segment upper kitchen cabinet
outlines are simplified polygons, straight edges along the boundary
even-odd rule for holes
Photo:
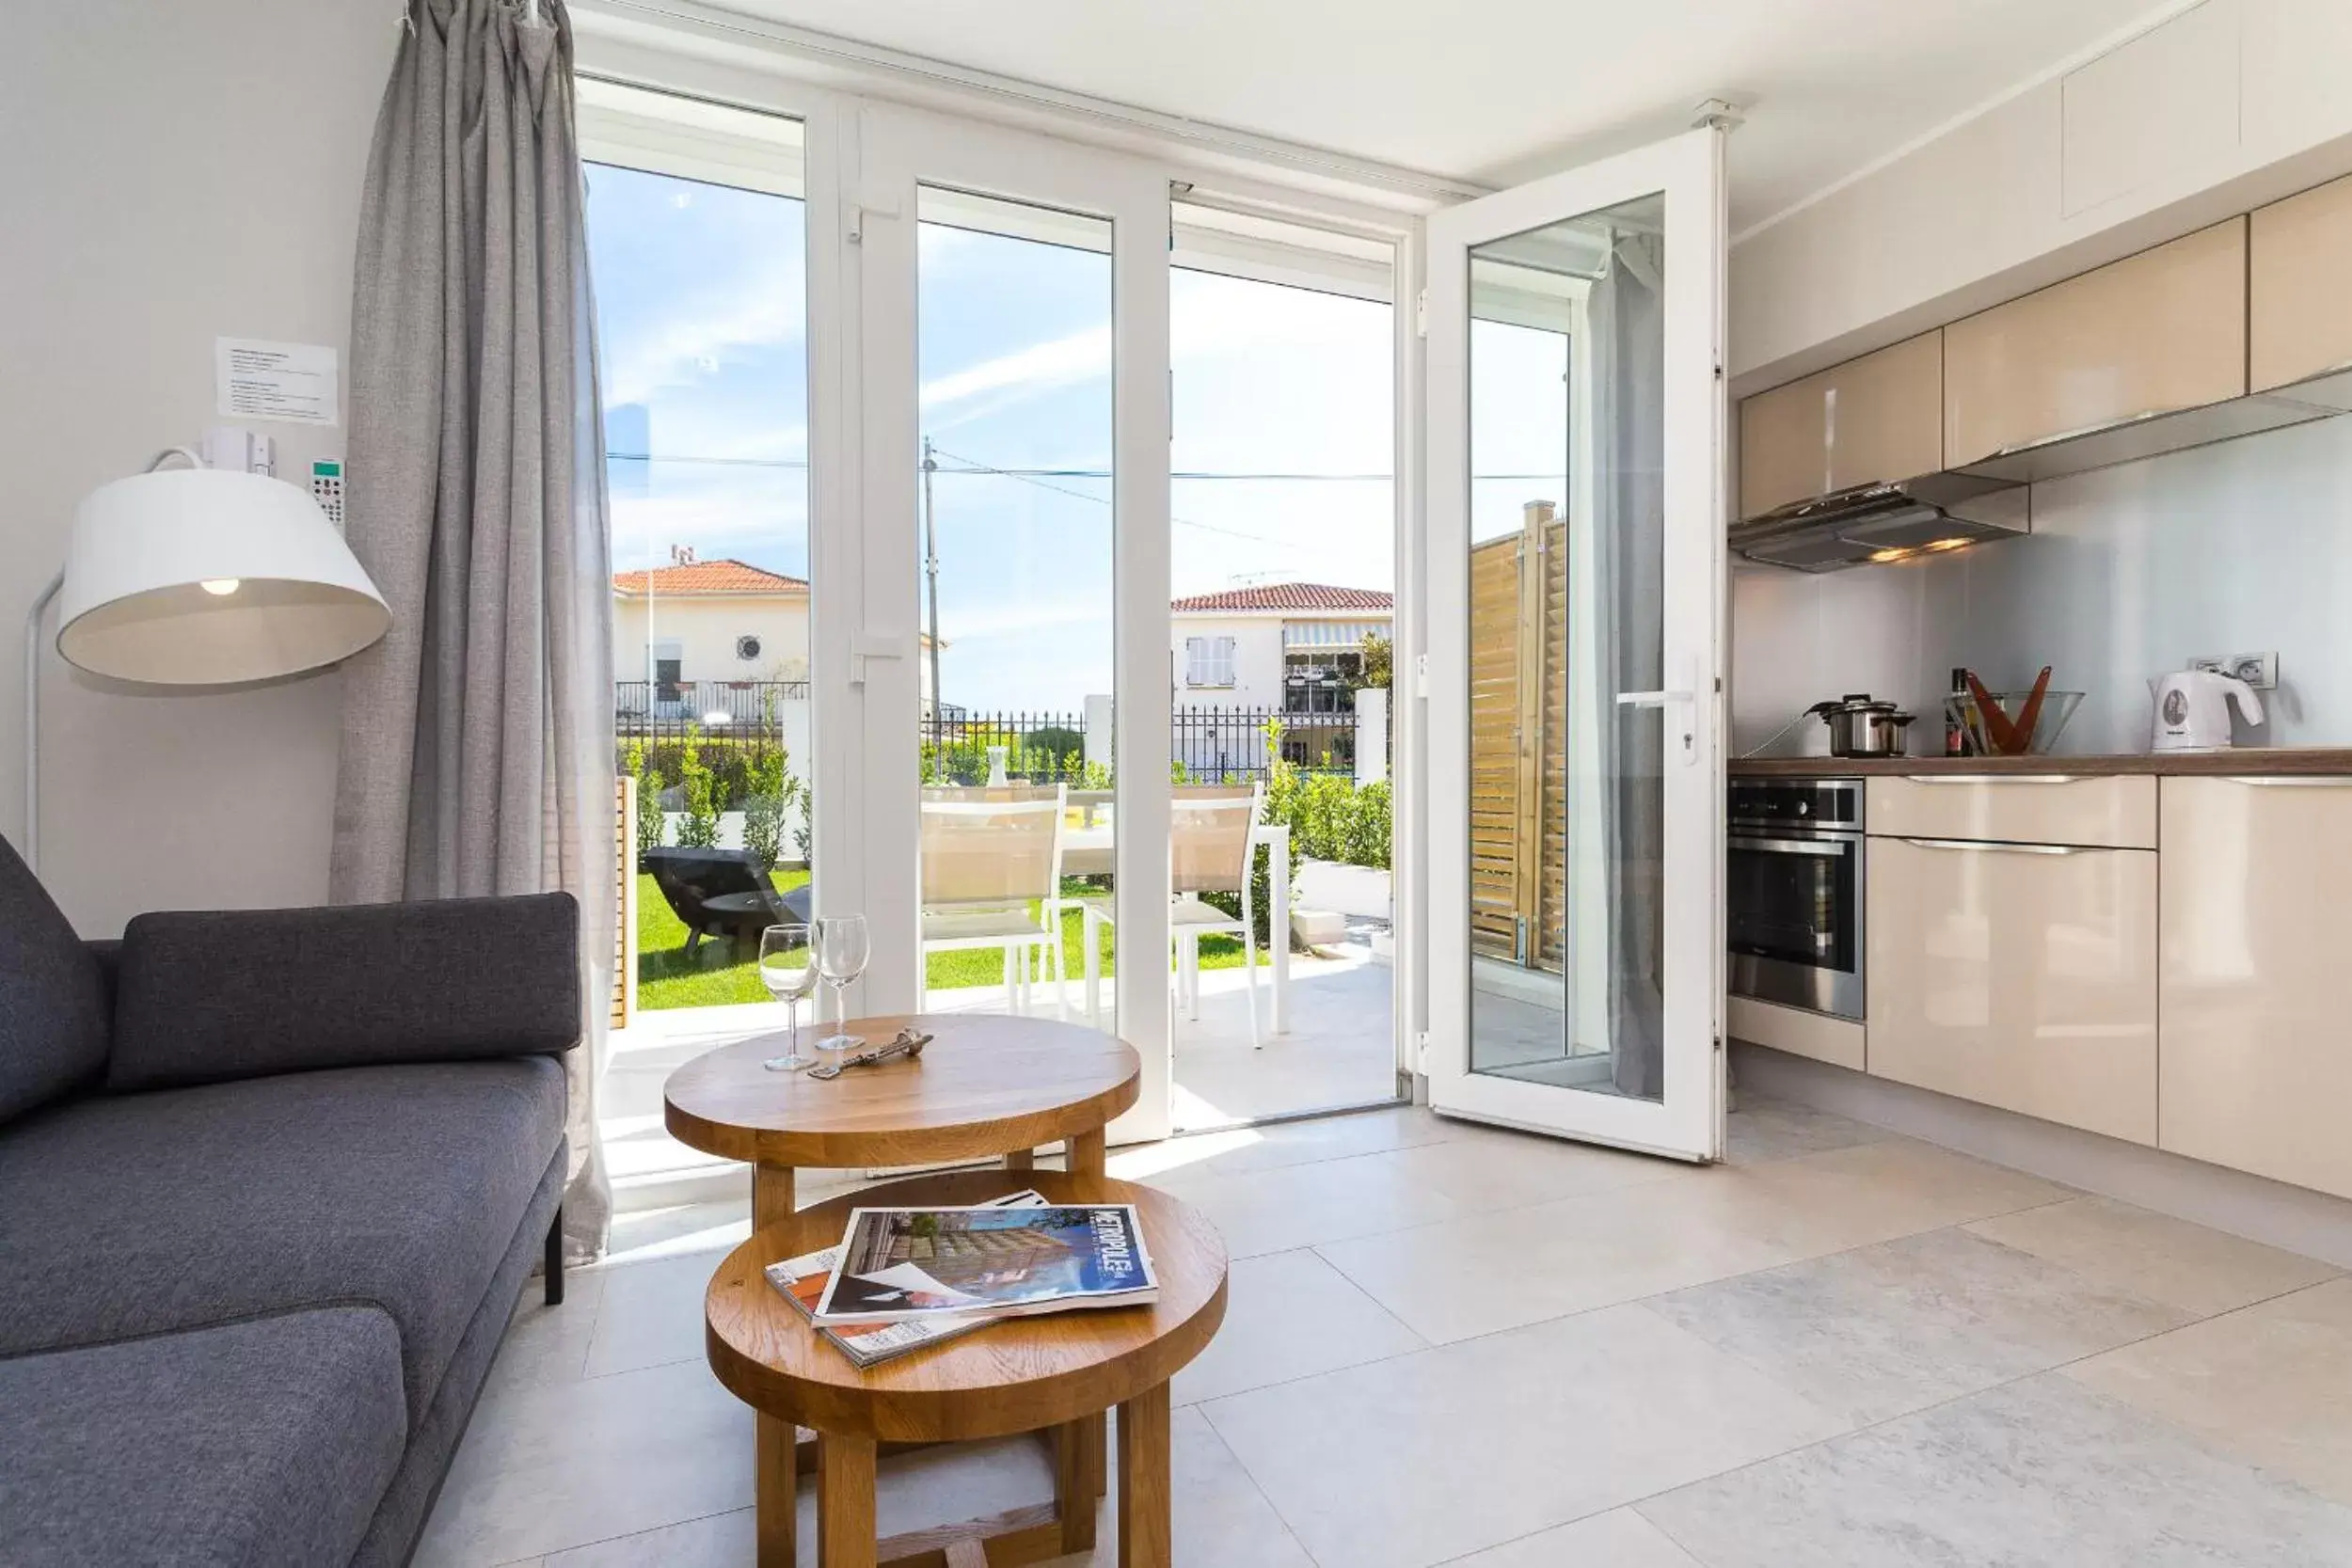
[[[2248,221],[2240,216],[1952,324],[1944,330],[1944,465],[2023,482],[2043,477],[2032,465],[2033,450],[2073,436],[2243,396],[2247,389]],[[2066,472],[2090,466],[2077,451],[2069,457]],[[2108,461],[2144,455],[2123,446]]]
[[[1901,480],[1937,471],[1942,462],[1943,334],[1940,328],[1741,401],[1740,515],[1751,518],[1779,507],[1870,483]]]
[[[2347,1137],[2347,1111],[2352,1105],[2352,997],[2345,990],[2341,894],[2352,878],[2352,778],[2282,776],[2164,778],[2160,795],[2163,873],[2160,898],[2160,1147],[2169,1151],[2352,1198],[2352,1137]]]
[[[2249,379],[2255,391],[2281,388],[2352,364],[2352,179],[2347,177],[2256,211],[2249,217]]]

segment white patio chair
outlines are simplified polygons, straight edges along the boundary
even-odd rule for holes
[[[1261,1047],[1252,881],[1253,831],[1263,808],[1263,784],[1253,784],[1247,791],[1232,786],[1176,786],[1172,792],[1169,841],[1172,894],[1169,930],[1177,959],[1179,997],[1191,1020],[1200,1018],[1200,939],[1208,934],[1240,935],[1244,942],[1250,1041]],[[1084,900],[1088,1015],[1091,1025],[1101,1027],[1099,927],[1115,927],[1115,904],[1110,900]],[[1239,894],[1242,911],[1238,919],[1200,899],[1203,893]]]
[[[1031,1002],[1029,955],[1051,956],[1057,1017],[1067,1019],[1066,969],[1059,893],[1067,785],[1047,786],[935,787],[923,790],[919,851],[921,892],[921,992],[928,992],[928,957],[934,952],[993,948],[1003,950],[1007,1011],[1025,1013]]]

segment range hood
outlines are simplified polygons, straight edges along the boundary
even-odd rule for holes
[[[1900,483],[1871,483],[1791,504],[1734,525],[1729,531],[1729,547],[1751,561],[1813,573],[1895,562],[2028,531],[2026,494],[2016,482],[1959,473],[1937,473]]]
[[[2282,388],[2185,409],[2150,413],[2020,444],[1952,469],[1902,481],[1869,483],[1788,505],[1732,525],[1730,547],[1751,561],[1817,573],[1872,563],[1887,563],[2029,531],[2027,488],[2030,484],[2352,412],[2352,366]]]

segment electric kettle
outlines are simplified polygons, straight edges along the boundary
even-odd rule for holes
[[[2150,681],[2154,709],[2152,750],[2159,752],[2221,750],[2233,744],[2229,702],[2234,698],[2240,713],[2249,723],[2262,723],[2265,716],[2257,693],[2247,682],[2206,670],[2192,669],[2166,673]]]

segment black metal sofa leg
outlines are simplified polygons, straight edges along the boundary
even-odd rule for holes
[[[560,1204],[553,1216],[545,1242],[544,1265],[544,1299],[547,1306],[560,1306],[564,1298],[564,1215]]]

